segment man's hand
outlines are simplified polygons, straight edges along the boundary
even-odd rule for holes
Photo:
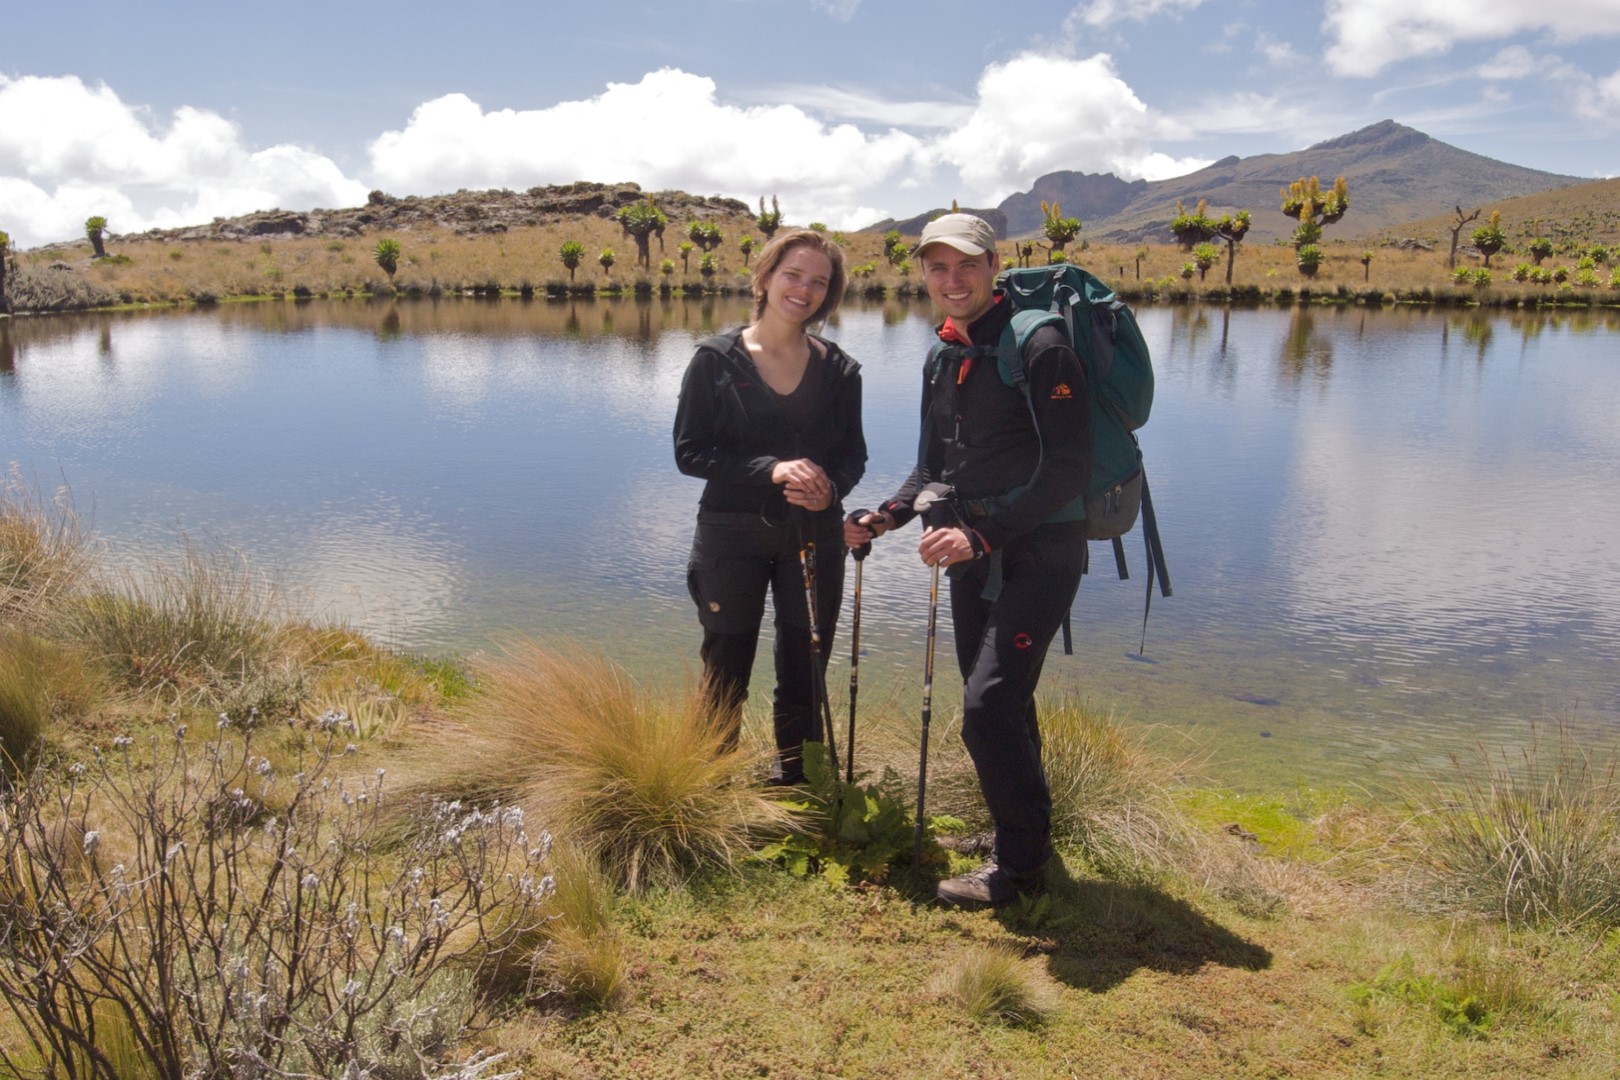
[[[926,531],[918,547],[918,552],[924,564],[931,566],[945,566],[971,560],[975,557],[973,544],[962,527],[940,527]]]

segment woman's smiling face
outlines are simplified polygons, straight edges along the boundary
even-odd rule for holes
[[[832,261],[823,253],[807,246],[801,245],[789,248],[765,283],[765,311],[795,325],[801,325],[810,320],[822,307],[827,297],[832,275]]]

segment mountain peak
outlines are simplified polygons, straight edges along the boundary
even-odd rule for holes
[[[1353,149],[1374,151],[1380,153],[1395,153],[1416,148],[1434,141],[1430,136],[1390,119],[1386,119],[1358,130],[1312,145],[1309,150]]]

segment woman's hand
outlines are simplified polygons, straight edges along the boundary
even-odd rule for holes
[[[845,519],[844,534],[845,545],[852,550],[864,546],[894,527],[893,517],[883,512],[869,512],[858,519],[852,518]]]
[[[836,497],[836,490],[824,470],[810,459],[795,459],[777,462],[772,471],[772,482],[784,485],[784,492],[787,503],[812,511],[824,510],[832,505]]]

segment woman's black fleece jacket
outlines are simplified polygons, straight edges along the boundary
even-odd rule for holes
[[[861,383],[858,364],[833,343],[816,338],[826,348],[823,361],[811,365],[807,373],[821,373],[813,419],[804,432],[794,432],[775,396],[759,375],[738,330],[701,341],[684,376],[673,429],[675,457],[680,472],[708,481],[699,502],[702,511],[762,514],[773,520],[785,519],[787,506],[781,485],[771,483],[771,472],[778,461],[807,458],[823,468],[839,495],[831,509],[841,514],[841,502],[863,475],[868,454],[861,422]]]

